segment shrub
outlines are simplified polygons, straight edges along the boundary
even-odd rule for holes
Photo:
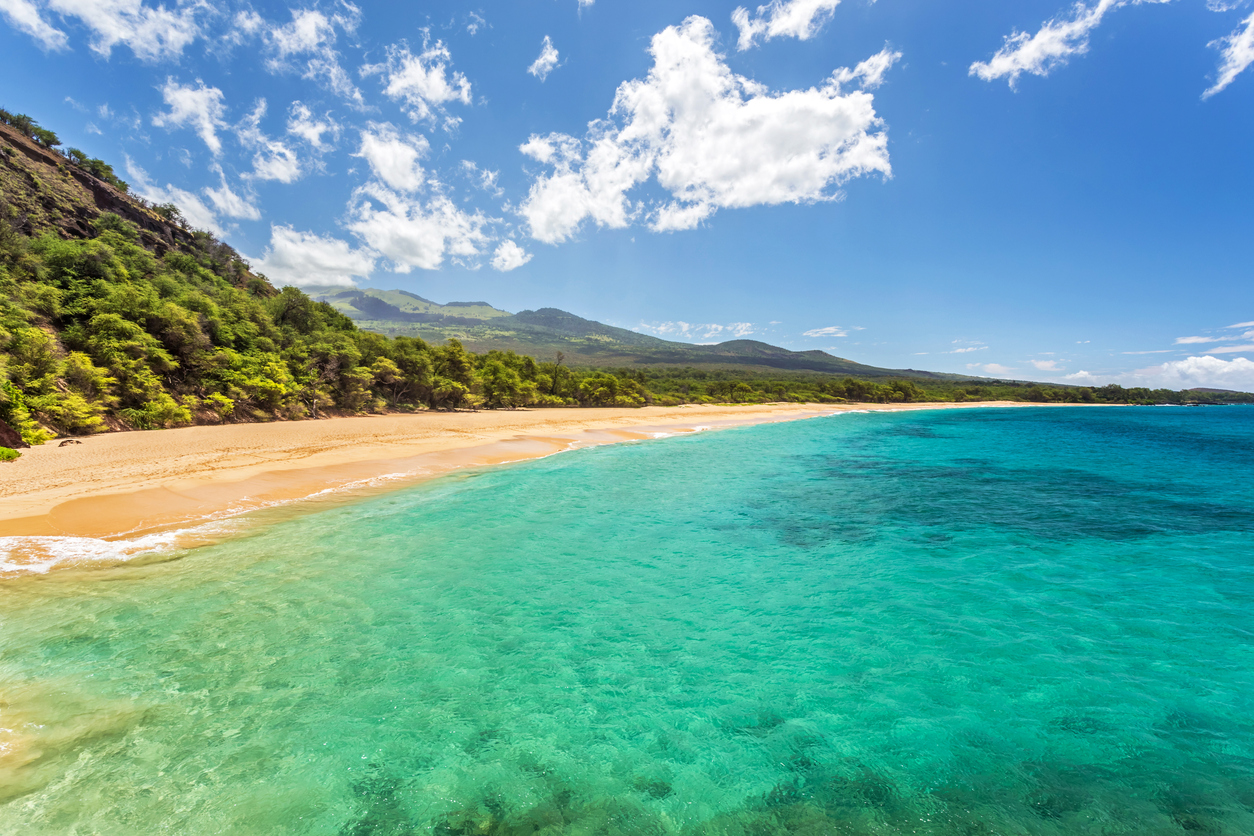
[[[0,447],[0,462],[8,462],[16,460],[21,455],[18,451],[5,447]]]

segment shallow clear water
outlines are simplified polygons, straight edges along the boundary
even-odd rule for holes
[[[453,476],[365,501],[260,525],[252,533],[165,562],[6,580],[0,596],[0,833],[595,834],[1254,834],[1254,409],[984,409],[850,415],[579,451],[527,464]]]

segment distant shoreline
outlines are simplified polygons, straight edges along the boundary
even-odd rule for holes
[[[554,409],[369,416],[308,421],[226,425],[97,435],[63,448],[55,441],[25,451],[19,461],[0,466],[0,537],[129,539],[321,495],[331,496],[393,489],[458,469],[533,459],[570,449],[732,426],[786,421],[844,412],[1040,406],[1021,402],[978,403],[692,405],[677,407]]]

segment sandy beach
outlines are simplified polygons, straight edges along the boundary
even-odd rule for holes
[[[378,490],[464,468],[535,458],[573,448],[739,425],[798,419],[851,410],[885,411],[1025,404],[927,404],[851,405],[794,404],[694,405],[675,407],[563,409],[400,414],[104,434],[61,447],[58,440],[24,451],[19,461],[0,466],[0,537],[132,537],[290,501],[351,490]]]

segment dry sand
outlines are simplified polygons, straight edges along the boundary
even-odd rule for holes
[[[886,410],[1023,404],[922,404],[866,405],[764,404],[760,405],[692,405],[676,407],[558,409],[390,415],[103,434],[61,448],[57,440],[26,451],[18,461],[0,466],[0,536],[115,538],[171,529],[191,522],[347,489],[403,484],[455,469],[538,457],[571,448],[723,426],[789,420],[858,409]]]

